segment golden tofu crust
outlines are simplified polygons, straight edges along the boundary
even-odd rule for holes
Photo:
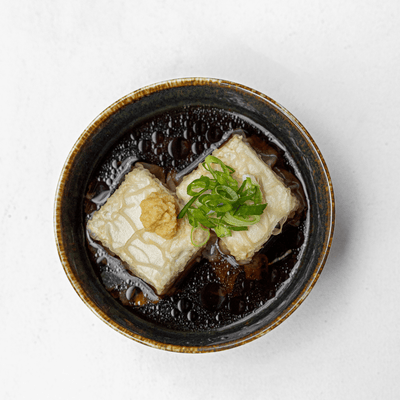
[[[172,193],[162,185],[160,181],[146,169],[141,166],[137,166],[125,176],[125,180],[100,209],[93,214],[92,219],[88,221],[87,228],[92,238],[96,239],[127,264],[130,271],[136,276],[142,279],[153,287],[159,295],[163,295],[173,284],[189,263],[197,254],[200,249],[193,246],[190,239],[191,227],[187,220],[178,220],[176,234],[170,239],[166,239],[153,232],[146,231],[140,218],[142,211],[140,205],[144,199],[155,193],[174,197]],[[201,233],[204,237],[205,241],[206,233]]]
[[[283,225],[290,214],[297,208],[298,202],[296,198],[267,164],[264,163],[255,151],[250,145],[243,141],[243,137],[239,135],[234,135],[231,139],[220,148],[214,151],[212,155],[216,157],[235,170],[233,177],[241,184],[246,176],[250,176],[257,181],[260,186],[264,202],[269,203],[261,217],[260,222],[249,227],[247,231],[236,231],[232,232],[232,236],[226,237],[220,239],[224,245],[235,258],[238,262],[245,263],[251,260],[254,254],[267,242],[271,235],[275,233],[274,229],[278,225]],[[200,164],[198,168],[184,178],[176,191],[178,197],[186,203],[191,199],[187,192],[187,187],[194,179],[198,179],[202,175],[212,178],[211,174]]]

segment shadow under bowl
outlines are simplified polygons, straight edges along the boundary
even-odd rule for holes
[[[56,195],[54,215],[55,234],[59,255],[67,276],[79,296],[94,313],[110,326],[124,335],[141,343],[160,349],[178,352],[200,353],[229,349],[251,341],[269,332],[291,315],[305,299],[319,278],[330,249],[334,227],[334,196],[330,176],[323,157],[309,133],[286,109],[268,97],[250,88],[228,81],[205,78],[187,78],[171,80],[148,86],[132,93],[117,101],[99,115],[81,135],[71,151],[61,173]],[[201,106],[214,107],[236,113],[265,128],[287,149],[301,174],[308,197],[308,211],[309,225],[307,241],[295,274],[273,302],[265,307],[261,307],[244,319],[222,328],[200,332],[181,332],[151,323],[128,311],[108,293],[94,271],[87,252],[83,204],[90,177],[93,171],[120,139],[127,125],[138,125],[161,113],[180,108],[185,106]]]

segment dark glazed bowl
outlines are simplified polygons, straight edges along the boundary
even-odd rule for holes
[[[56,241],[61,262],[72,285],[80,297],[92,311],[111,327],[128,337],[147,345],[164,350],[193,353],[217,351],[239,346],[263,335],[277,326],[294,312],[309,294],[319,277],[328,255],[332,239],[334,224],[334,197],[330,176],[323,158],[312,138],[302,125],[287,110],[265,95],[244,86],[227,81],[204,78],[187,78],[167,81],[140,89],[124,97],[102,112],[81,135],[71,151],[62,171],[56,195],[54,217]],[[152,324],[132,314],[116,301],[105,289],[93,270],[85,245],[83,202],[91,172],[120,138],[126,125],[138,124],[162,112],[187,105],[212,106],[237,113],[269,130],[291,155],[302,175],[308,196],[309,221],[308,240],[299,262],[300,267],[274,301],[237,323],[219,329],[202,332],[186,332],[176,331]]]

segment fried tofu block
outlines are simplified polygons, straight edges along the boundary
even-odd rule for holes
[[[146,231],[140,219],[142,210],[139,204],[153,192],[171,193],[149,171],[141,166],[137,166],[126,176],[124,181],[101,208],[93,214],[92,219],[88,221],[87,229],[92,238],[99,241],[106,247],[128,264],[130,271],[136,276],[142,279],[153,287],[159,295],[163,295],[173,284],[184,271],[186,267],[198,252],[199,248],[194,247],[190,240],[191,227],[186,219],[178,221],[178,230],[172,239],[166,239],[153,232]],[[203,236],[195,238],[202,242],[206,237],[206,233],[202,231],[196,234]]]
[[[248,227],[248,231],[233,231],[231,237],[225,237],[220,239],[231,254],[235,257],[238,262],[246,262],[250,261],[252,257],[268,240],[273,233],[275,228],[279,223],[283,225],[287,218],[297,207],[297,200],[291,193],[290,189],[286,187],[268,165],[264,163],[254,150],[247,143],[243,142],[243,138],[239,135],[235,135],[225,144],[220,148],[214,151],[212,155],[220,159],[227,165],[235,169],[234,178],[241,184],[247,175],[255,179],[260,186],[264,202],[269,203],[261,216],[261,220],[256,224]],[[184,178],[176,190],[177,196],[185,202],[189,201],[191,197],[187,193],[187,187],[193,180],[198,179],[202,175],[212,178],[212,175],[200,164],[198,168]]]

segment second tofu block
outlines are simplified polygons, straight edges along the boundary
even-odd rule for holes
[[[166,292],[185,269],[187,265],[196,255],[199,249],[193,246],[190,239],[191,227],[187,220],[179,220],[178,231],[172,239],[167,240],[156,234],[145,230],[140,219],[141,211],[140,203],[152,192],[160,191],[172,194],[150,172],[139,165],[126,176],[124,181],[120,186],[100,209],[94,213],[92,219],[88,221],[88,229],[91,236],[100,242],[127,263],[131,272],[151,285],[160,296]],[[201,240],[205,239],[206,235],[203,231]]]
[[[289,215],[297,206],[297,200],[291,193],[290,189],[285,186],[268,165],[264,163],[253,149],[247,144],[243,142],[242,136],[235,135],[225,144],[221,148],[214,151],[212,155],[218,158],[235,170],[233,177],[238,181],[239,185],[243,182],[243,175],[250,175],[255,178],[260,186],[264,201],[268,203],[259,223],[248,227],[248,231],[233,231],[231,237],[225,237],[220,239],[237,261],[247,262],[267,241],[278,223],[284,223]],[[187,187],[193,180],[197,179],[202,175],[212,178],[211,174],[200,164],[198,168],[190,174],[186,176],[176,190],[177,196],[186,203],[192,198],[187,194]]]

